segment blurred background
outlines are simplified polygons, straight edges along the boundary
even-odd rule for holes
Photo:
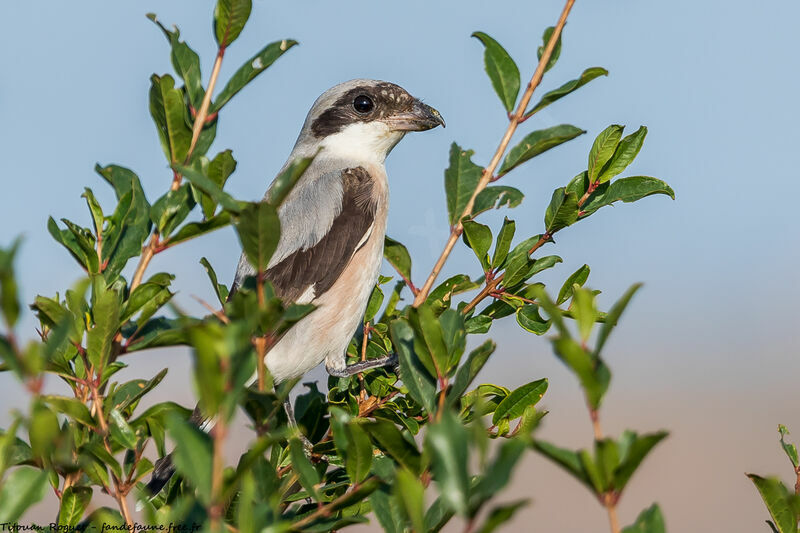
[[[625,525],[654,500],[661,503],[670,531],[766,532],[767,512],[745,473],[779,474],[793,483],[789,464],[777,445],[777,423],[785,423],[800,439],[798,329],[800,235],[795,213],[800,80],[797,64],[799,3],[784,0],[773,3],[617,0],[613,2],[578,1],[566,25],[560,61],[544,78],[538,94],[561,85],[591,66],[604,66],[610,73],[551,106],[521,126],[519,133],[566,122],[588,130],[588,134],[541,156],[502,180],[527,194],[520,208],[482,215],[482,221],[498,228],[504,214],[516,219],[520,238],[539,233],[551,191],[584,169],[593,137],[610,123],[650,129],[642,153],[624,175],[648,174],[665,180],[676,190],[676,202],[660,196],[607,209],[564,231],[542,252],[559,254],[565,260],[544,277],[553,291],[583,262],[592,267],[588,285],[603,291],[599,301],[605,309],[633,282],[645,282],[605,350],[614,378],[601,415],[606,433],[670,429],[671,435],[647,460],[621,500],[620,517]],[[388,234],[406,244],[414,257],[413,279],[420,285],[448,237],[442,178],[451,141],[476,151],[475,162],[487,164],[508,122],[483,68],[483,46],[469,35],[479,29],[497,38],[517,61],[524,81],[532,74],[543,29],[557,21],[562,0],[425,2],[278,1],[255,0],[251,19],[240,39],[228,50],[222,69],[223,80],[265,43],[291,37],[301,42],[237,97],[222,116],[212,153],[231,147],[239,164],[227,187],[237,198],[258,200],[289,152],[312,101],[329,86],[358,76],[394,81],[443,112],[448,128],[408,136],[387,160],[392,199]],[[137,171],[151,200],[166,190],[171,179],[147,107],[150,74],[170,72],[167,41],[144,14],[153,11],[166,25],[179,24],[183,37],[200,55],[206,81],[215,50],[211,28],[213,0],[44,2],[31,0],[4,5],[4,29],[0,34],[0,180],[0,243],[7,246],[18,233],[25,237],[18,263],[23,301],[65,289],[81,275],[74,261],[49,237],[45,226],[48,215],[90,223],[81,192],[90,185],[102,203],[113,203],[112,190],[92,171],[95,162],[120,164]],[[514,386],[545,376],[552,381],[543,402],[550,411],[539,436],[566,446],[590,446],[592,431],[577,382],[553,356],[548,340],[523,332],[511,318],[489,332],[500,346],[479,380]],[[539,457],[529,458],[502,499],[532,498],[533,503],[515,516],[516,530],[574,532],[607,531],[605,512],[579,484]],[[148,271],[176,271],[177,303],[192,312],[205,313],[191,296],[213,300],[200,258],[206,255],[226,284],[231,280],[241,248],[233,231],[227,228],[157,256]],[[188,352],[163,350],[132,355],[124,378],[151,376],[167,365],[171,372],[149,399],[194,404]],[[7,425],[9,409],[27,407],[28,395],[8,374],[0,374],[0,426]],[[459,244],[443,274],[479,270],[470,251]],[[25,518],[47,523],[56,515],[53,501],[44,501]],[[20,337],[33,338],[35,322],[29,312],[19,329]],[[319,368],[308,379],[326,380]],[[53,378],[47,387],[61,390]]]

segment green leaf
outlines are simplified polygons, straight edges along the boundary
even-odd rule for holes
[[[135,379],[127,382],[116,388],[111,396],[110,406],[114,409],[118,409],[120,412],[124,413],[133,405],[146,394],[152,390],[161,382],[168,372],[168,368],[164,368],[155,376],[151,380]]]
[[[265,47],[241,66],[233,75],[217,97],[211,106],[211,112],[219,111],[232,97],[240,91],[251,81],[270,66],[289,49],[298,44],[297,40],[285,39],[280,41],[271,43]]]
[[[363,319],[364,322],[369,322],[373,320],[384,300],[384,295],[379,286],[375,286],[369,298]]]
[[[467,243],[473,251],[478,259],[484,271],[489,270],[489,263],[488,252],[492,243],[492,232],[488,226],[478,223],[473,220],[464,220],[462,224],[464,231],[464,236]]]
[[[645,176],[633,176],[616,180],[603,190],[598,189],[582,207],[583,211],[590,214],[605,206],[610,205],[618,201],[629,203],[637,201],[645,197],[656,194],[669,195],[674,201],[675,193],[665,182],[656,178]]]
[[[403,276],[405,280],[411,280],[411,268],[412,264],[410,254],[404,245],[398,241],[396,241],[385,235],[384,248],[384,258]]]
[[[620,317],[626,308],[632,298],[642,285],[639,283],[631,286],[623,295],[611,308],[608,312],[598,335],[595,348],[593,354],[594,357],[598,357],[602,350],[612,330],[617,324]]]
[[[574,317],[578,324],[579,333],[583,343],[587,342],[595,323],[599,317],[599,313],[595,305],[594,296],[593,292],[583,288],[575,287],[574,290],[573,302],[571,308]]]
[[[211,501],[211,486],[213,447],[210,437],[202,431],[178,415],[171,414],[166,417],[166,425],[172,439],[181,444],[173,450],[173,461],[178,472],[188,480],[197,490],[198,495],[205,504]]]
[[[497,425],[501,419],[506,418],[513,420],[521,416],[524,411],[528,406],[535,405],[540,401],[548,387],[548,379],[541,379],[536,381],[531,382],[516,389],[502,401],[497,407],[493,415],[492,424]]]
[[[594,357],[578,343],[570,338],[561,337],[553,340],[553,345],[556,355],[573,371],[580,381],[585,393],[587,402],[591,408],[596,409],[600,406],[603,397],[608,388],[611,376],[610,371],[602,360]]]
[[[128,169],[114,165],[103,167],[97,165],[94,170],[114,187],[119,204],[110,218],[107,231],[104,235],[105,240],[102,252],[102,260],[107,264],[103,273],[107,283],[111,284],[118,276],[130,258],[140,256],[143,244],[150,232],[151,224],[149,215],[150,207],[145,196],[138,176]]]
[[[88,207],[92,216],[92,219],[95,235],[102,235],[104,224],[104,217],[102,209],[94,195],[93,191],[89,188],[85,188],[84,193],[80,196],[86,199]]]
[[[500,446],[495,458],[486,468],[485,473],[480,479],[472,491],[470,505],[472,515],[477,512],[484,503],[499,493],[508,483],[527,447],[526,443],[520,439],[509,439]]]
[[[206,172],[209,179],[212,182],[221,190],[222,190],[231,174],[235,171],[237,164],[236,160],[233,158],[231,150],[226,150],[217,154],[208,164]],[[217,204],[211,196],[203,194],[200,201],[204,218],[209,219],[213,217],[216,211]]]
[[[122,303],[122,296],[116,287],[106,287],[102,278],[96,276],[93,281],[94,301],[92,311],[94,326],[87,333],[87,357],[96,369],[102,369],[110,357],[113,341],[121,323],[120,319]]]
[[[665,523],[658,504],[654,504],[642,511],[638,516],[635,523],[623,529],[621,533],[666,533]]]
[[[43,395],[42,398],[45,402],[58,412],[64,414],[71,419],[90,427],[96,425],[86,405],[76,398],[69,398],[64,396],[50,395]]]
[[[110,431],[114,440],[125,448],[132,449],[136,448],[137,440],[136,434],[119,411],[116,409],[112,409],[109,414],[110,426]]]
[[[782,482],[776,478],[766,478],[753,474],[747,474],[756,487],[760,494],[779,533],[797,533],[798,511],[800,508],[800,504],[796,495],[790,492]]]
[[[236,228],[245,254],[251,265],[259,272],[266,272],[270,259],[277,248],[280,235],[280,222],[276,208],[268,202],[248,203],[242,211],[236,224]]]
[[[433,309],[428,305],[423,305],[418,308],[411,310],[409,316],[410,322],[414,330],[414,350],[431,375],[439,377],[447,375],[449,370],[449,355],[445,343],[441,325]]]
[[[561,467],[592,491],[594,489],[583,467],[579,454],[571,450],[559,447],[546,441],[536,440],[533,445],[534,449]]]
[[[529,500],[521,500],[512,503],[498,506],[492,509],[487,516],[484,523],[478,531],[478,533],[490,533],[494,531],[512,518],[516,511],[527,504]]]
[[[596,138],[590,151],[588,161],[588,174],[590,182],[593,183],[597,181],[603,168],[611,158],[614,153],[620,141],[624,127],[620,125],[611,125],[601,132]]]
[[[669,434],[664,431],[639,436],[634,433],[631,433],[632,441],[628,447],[620,455],[619,464],[615,469],[613,476],[613,485],[615,490],[621,493],[638,467],[644,459],[656,445]]]
[[[216,41],[221,49],[225,48],[235,41],[243,29],[250,15],[252,4],[252,0],[218,0],[214,13],[214,28]]]
[[[577,196],[571,192],[566,192],[564,186],[554,190],[551,201],[546,210],[544,221],[547,232],[551,235],[557,231],[572,224],[577,220],[579,209],[577,204],[578,200]]]
[[[218,282],[216,273],[208,260],[204,256],[200,261],[207,273],[212,284],[212,287],[217,297],[220,304],[223,305],[226,303],[228,297],[229,291],[227,286]]]
[[[468,439],[465,428],[450,411],[444,410],[440,422],[428,426],[425,442],[426,447],[430,453],[433,476],[443,500],[451,510],[462,516],[466,515],[468,510],[469,490],[469,479],[467,470],[468,454]]]
[[[11,472],[5,479],[0,487],[0,523],[17,522],[26,510],[38,502],[44,497],[47,486],[47,471],[35,469],[31,467],[23,466]]]
[[[201,171],[196,168],[175,165],[174,169],[195,186],[211,197],[215,202],[226,210],[234,214],[238,214],[242,209],[242,204],[225,192],[212,180]]]
[[[502,265],[508,255],[510,247],[515,231],[515,221],[504,218],[503,226],[497,236],[494,250],[491,262],[491,267],[495,269]]]
[[[153,205],[150,210],[150,217],[156,228],[161,235],[168,237],[188,215],[195,205],[195,202],[190,193],[190,188],[189,184],[185,184],[176,190],[171,190],[158,199]]]
[[[448,397],[453,401],[460,400],[463,395],[474,380],[479,372],[483,367],[490,356],[496,348],[496,344],[490,338],[478,347],[471,351],[466,361],[460,367],[457,372],[451,388],[448,392]]]
[[[167,240],[168,246],[173,246],[179,243],[224,227],[230,224],[232,219],[230,212],[224,211],[206,220],[199,222],[192,222],[184,225],[173,235]]]
[[[0,248],[0,309],[4,315],[6,324],[11,328],[13,328],[19,316],[20,308],[17,291],[17,285],[13,268],[13,262],[20,243],[19,238],[7,249]]]
[[[511,113],[514,109],[520,87],[520,72],[514,61],[502,46],[490,36],[482,32],[475,32],[471,35],[480,40],[485,47],[484,58],[486,71],[494,88],[507,112]]]
[[[293,160],[275,179],[271,185],[268,192],[269,203],[276,206],[281,205],[298,181],[303,176],[315,157],[306,157]]]
[[[484,189],[477,195],[471,216],[474,218],[479,214],[492,209],[498,209],[504,206],[510,208],[514,208],[520,205],[524,198],[523,193],[514,187],[504,186],[489,186]]]
[[[539,306],[535,304],[525,304],[515,312],[517,323],[525,330],[538,335],[544,335],[549,329],[550,325],[550,321],[544,319],[539,312]]]
[[[366,479],[369,474],[372,463],[373,453],[373,448],[368,435],[364,429],[357,423],[352,422],[345,425],[345,431],[347,436],[348,444],[347,450],[345,458],[345,463],[348,476],[353,484],[361,483]]]
[[[65,526],[74,527],[80,522],[84,512],[88,506],[91,500],[93,491],[91,487],[81,486],[69,486],[62,492],[61,501],[58,517],[58,523],[61,527]]]
[[[561,48],[561,38],[562,34],[559,35],[545,69],[545,73],[552,68],[556,63],[560,56]],[[555,29],[554,27],[547,27],[543,34],[543,45],[537,48],[537,57],[541,60],[548,42],[549,42]]]
[[[97,271],[97,266],[96,255],[91,259],[79,242],[77,237],[71,231],[60,229],[58,225],[52,217],[49,217],[47,227],[49,232],[54,240],[66,248],[74,258],[84,269],[88,271],[92,270],[90,265],[94,266],[94,270]]]
[[[635,158],[638,154],[644,141],[647,131],[646,126],[642,126],[635,132],[627,136],[622,139],[608,162],[601,171],[598,177],[598,182],[603,183],[609,181],[614,177],[621,173]]]
[[[424,487],[418,477],[418,476],[403,468],[396,469],[395,488],[395,496],[400,502],[406,514],[409,518],[414,531],[421,532],[426,531],[425,526],[424,491]]]
[[[594,79],[600,76],[604,76],[608,75],[608,71],[601,67],[592,67],[585,70],[578,79],[571,80],[560,87],[544,94],[537,104],[529,111],[525,115],[526,118],[573,92]]]
[[[435,383],[432,377],[421,363],[413,348],[414,344],[414,333],[411,327],[405,319],[397,319],[390,324],[392,342],[397,352],[400,363],[400,376],[411,397],[430,413],[434,412]]]
[[[398,428],[392,423],[386,420],[376,418],[375,420],[364,423],[363,427],[367,430],[382,452],[388,455],[400,465],[404,467],[418,475],[421,473],[421,455],[412,439],[406,439]]]
[[[312,498],[316,501],[321,502],[322,500],[319,492],[317,486],[320,482],[319,475],[305,454],[302,443],[296,438],[292,438],[289,443],[291,462],[293,470],[298,476],[301,485]]]
[[[573,295],[574,285],[582,287],[588,278],[590,271],[590,267],[585,264],[569,276],[562,286],[559,292],[556,304],[559,305],[567,301]]]
[[[174,79],[168,74],[161,77],[154,74],[151,78],[151,85],[149,98],[151,115],[155,123],[166,158],[172,165],[182,163],[188,152],[192,137],[192,131],[188,124],[186,115],[187,111],[183,96],[180,90],[174,87]]]
[[[157,20],[156,16],[151,13],[146,16],[155,23],[162,31],[170,44],[171,50],[170,58],[174,69],[184,82],[191,105],[196,109],[200,108],[205,91],[202,86],[199,56],[184,42],[179,40],[180,32],[176,26],[173,32],[169,30]]]
[[[455,142],[451,146],[449,161],[449,166],[445,171],[445,185],[450,225],[456,225],[462,217],[470,215],[470,213],[464,213],[468,203],[477,186],[483,171],[481,167],[472,162],[471,157],[475,152],[471,150],[463,150]]]
[[[793,467],[797,468],[800,464],[798,460],[798,454],[796,446],[793,444],[785,442],[785,436],[789,434],[788,429],[783,425],[779,423],[778,428],[780,436],[780,442],[783,449],[787,456],[790,460],[793,466]]]
[[[557,146],[587,132],[572,125],[563,124],[541,130],[537,130],[525,136],[522,141],[510,150],[504,160],[499,171],[500,176],[504,175],[521,164]]]

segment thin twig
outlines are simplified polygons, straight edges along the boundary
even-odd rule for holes
[[[292,529],[299,530],[312,523],[317,519],[321,517],[325,517],[329,516],[331,512],[330,508],[337,506],[340,502],[345,501],[351,496],[350,491],[348,491],[326,504],[321,506],[316,510],[302,519],[292,524]],[[352,490],[358,490],[359,486],[376,479],[376,476],[371,476],[365,480],[360,484],[354,484]]]
[[[449,238],[444,249],[435,264],[425,283],[416,295],[413,305],[417,307],[425,301],[432,288],[435,281],[463,231],[461,219],[471,214],[476,198],[480,192],[484,190],[491,181],[503,155],[507,148],[510,141],[523,117],[534,91],[541,82],[547,65],[565,24],[575,0],[567,0],[552,34],[546,45],[536,69],[514,113],[510,118],[508,127],[496,151],[489,164],[483,171],[477,186],[456,224],[452,227]]]

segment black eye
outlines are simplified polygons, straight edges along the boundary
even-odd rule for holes
[[[360,95],[355,98],[353,105],[354,109],[359,113],[364,114],[368,113],[373,110],[374,106],[372,99],[365,95]]]

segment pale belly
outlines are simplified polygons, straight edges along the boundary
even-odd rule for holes
[[[291,328],[269,352],[266,357],[266,365],[276,382],[300,376],[325,361],[327,368],[341,370],[347,365],[345,355],[349,342],[361,322],[367,304],[378,277],[382,261],[385,230],[385,220],[377,221],[368,240],[354,256],[340,277],[326,293],[311,302],[317,306],[315,310]]]

